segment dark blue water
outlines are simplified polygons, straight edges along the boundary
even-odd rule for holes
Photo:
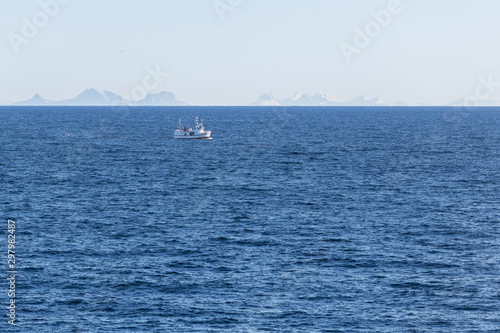
[[[499,109],[415,108],[26,108],[0,108],[0,199],[2,224],[2,277],[7,275],[7,217],[17,221],[17,329],[7,326],[7,281],[0,292],[1,331],[38,332],[500,332],[500,113]],[[172,140],[178,117],[191,124],[198,114],[213,133],[213,140]]]

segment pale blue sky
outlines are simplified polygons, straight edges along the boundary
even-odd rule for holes
[[[349,64],[341,49],[342,42],[354,45],[355,28],[363,29],[374,20],[372,13],[387,9],[391,0],[217,0],[234,8],[223,14],[223,22],[214,6],[214,0],[72,0],[60,7],[58,12],[43,23],[43,14],[38,15],[42,26],[34,37],[26,38],[16,54],[11,42],[12,33],[22,37],[23,17],[31,21],[43,10],[38,0],[0,0],[0,104],[31,98],[37,91],[45,98],[59,100],[73,97],[85,89],[93,87],[126,95],[139,85],[147,74],[146,68],[159,66],[169,74],[153,92],[164,90],[173,92],[177,98],[193,105],[245,105],[255,100],[263,93],[272,93],[279,99],[290,97],[294,92],[328,93],[344,101],[363,94],[368,98],[377,97],[388,104],[400,101],[440,105],[474,94],[480,76],[492,76],[495,82],[500,82],[500,0],[400,0],[399,13],[393,15],[389,24],[374,32],[369,46],[360,49]],[[492,93],[491,99],[500,99],[500,85]]]

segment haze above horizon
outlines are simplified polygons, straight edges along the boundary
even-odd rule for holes
[[[341,0],[217,0],[165,1],[28,0],[20,2],[11,1],[0,4],[4,16],[0,22],[0,105],[29,99],[37,93],[50,100],[70,99],[89,88],[113,91],[129,100],[142,100],[146,95],[166,91],[173,92],[178,99],[192,105],[248,105],[267,92],[279,99],[286,99],[298,92],[310,94],[327,94],[345,102],[363,94],[368,98],[379,98],[384,104],[395,105],[399,103],[439,105],[463,99],[469,104],[490,100],[500,100],[500,45],[494,42],[500,27],[500,1],[444,0],[438,2],[427,0],[363,0],[359,1]]]

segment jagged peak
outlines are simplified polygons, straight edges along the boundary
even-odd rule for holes
[[[291,99],[292,101],[296,101],[304,97],[308,96],[307,94],[296,92],[298,93],[295,93]]]
[[[259,98],[259,100],[273,100],[275,99],[273,95],[274,94],[266,93],[262,95]]]

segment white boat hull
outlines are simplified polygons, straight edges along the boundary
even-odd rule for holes
[[[205,131],[202,133],[192,133],[184,131],[177,131],[177,129],[174,133],[174,139],[209,139],[211,134],[211,131]]]
[[[195,128],[188,128],[182,125],[180,118],[179,121],[179,126],[174,132],[174,139],[209,139],[212,131],[205,131],[203,125],[203,120],[199,121],[199,117],[195,117]]]

